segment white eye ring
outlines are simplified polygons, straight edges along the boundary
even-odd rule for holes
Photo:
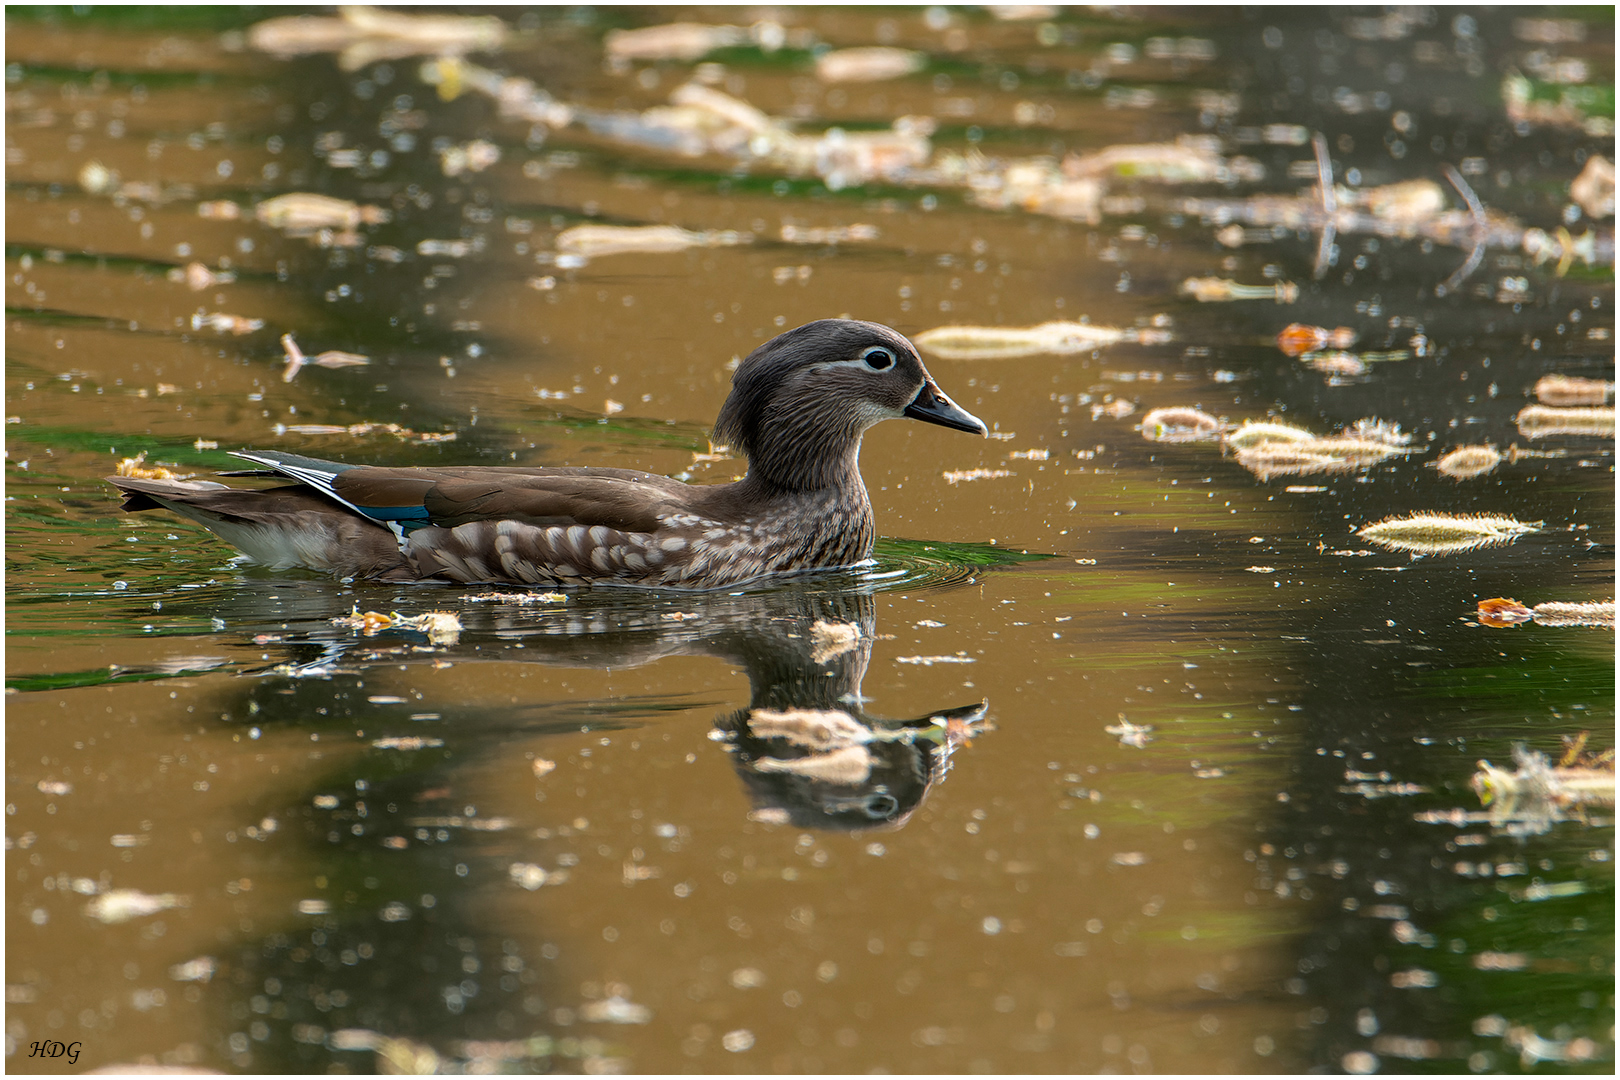
[[[885,370],[892,366],[896,360],[894,353],[885,347],[873,347],[866,351],[861,358],[870,369],[877,370]]]

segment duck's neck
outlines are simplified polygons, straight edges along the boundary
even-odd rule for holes
[[[858,462],[862,436],[858,432],[838,446],[819,445],[792,440],[780,440],[750,456],[748,472],[739,485],[739,492],[763,498],[821,493],[833,494],[841,500],[868,502]]]

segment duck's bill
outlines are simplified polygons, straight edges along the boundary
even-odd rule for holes
[[[903,411],[905,416],[954,429],[987,436],[989,430],[981,420],[957,406],[930,380],[926,381],[914,400]]]

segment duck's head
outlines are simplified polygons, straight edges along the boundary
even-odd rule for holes
[[[985,436],[985,423],[956,405],[935,383],[912,344],[900,333],[876,323],[832,318],[809,323],[766,342],[746,358],[734,372],[732,389],[715,426],[715,437],[748,457],[751,475],[790,490],[810,490],[831,486],[853,469],[863,432],[885,419],[907,417]]]

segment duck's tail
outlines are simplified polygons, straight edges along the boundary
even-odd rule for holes
[[[256,562],[274,569],[302,567],[348,577],[393,580],[416,580],[419,576],[402,555],[394,533],[303,485],[254,490],[233,488],[213,482],[146,479],[114,476],[105,478],[124,494],[123,511],[168,510],[200,523]]]

